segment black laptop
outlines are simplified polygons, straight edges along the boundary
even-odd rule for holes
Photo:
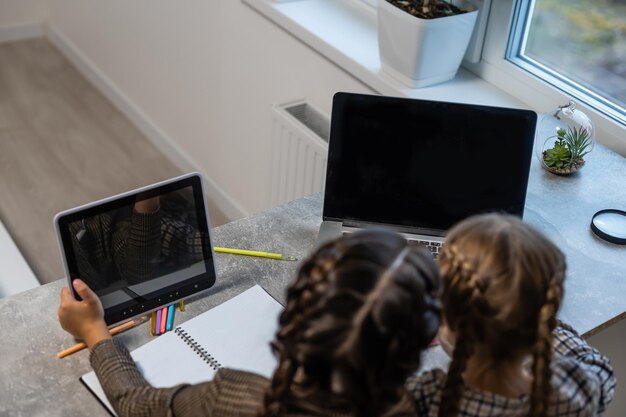
[[[333,102],[322,222],[320,229],[320,242],[363,228],[384,226],[403,234],[415,244],[429,245],[434,253],[442,243],[447,230],[456,223],[474,214],[493,212],[508,213],[522,217],[524,209],[537,117],[536,113],[528,110],[347,93],[336,93]]]

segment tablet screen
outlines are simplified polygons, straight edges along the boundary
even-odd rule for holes
[[[105,318],[108,324],[116,323],[179,300],[210,287],[215,281],[215,275],[207,216],[200,178],[197,174],[171,180],[64,212],[57,216],[57,225],[68,276],[72,279],[80,278],[100,297],[105,311]]]

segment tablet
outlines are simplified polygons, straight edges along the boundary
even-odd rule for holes
[[[74,279],[80,278],[97,294],[103,304],[106,323],[112,325],[178,301],[209,288],[215,283],[216,277],[213,252],[209,227],[210,223],[205,202],[201,177],[195,172],[61,212],[54,218],[62,257],[70,289],[76,299],[80,299],[71,284]]]

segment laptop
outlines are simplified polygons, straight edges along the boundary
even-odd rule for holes
[[[404,235],[411,244],[428,246],[436,258],[448,230],[459,221],[479,213],[500,212],[523,216],[537,117],[536,113],[528,110],[337,92],[333,99],[327,168],[323,207],[323,221],[320,227],[319,241],[323,242],[363,228],[386,227]]]

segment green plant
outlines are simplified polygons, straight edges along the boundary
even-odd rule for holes
[[[553,147],[544,151],[543,156],[544,163],[547,167],[559,170],[567,169],[572,166],[579,167],[584,163],[583,157],[591,151],[592,141],[589,132],[581,126],[579,129],[569,127],[567,131],[561,127],[557,131],[556,140]]]
[[[570,164],[572,159],[572,155],[568,148],[563,144],[558,144],[557,141],[554,147],[545,151],[544,152],[544,162],[547,166],[551,168],[555,168],[559,169],[564,168]]]
[[[558,131],[563,131],[563,135],[566,145],[572,154],[572,160],[577,160],[582,158],[591,151],[592,142],[588,131],[581,126],[579,129],[571,128],[565,133],[563,128]]]

